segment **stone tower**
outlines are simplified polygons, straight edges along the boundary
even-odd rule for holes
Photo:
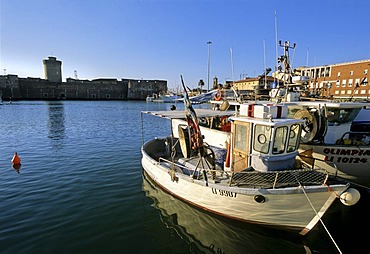
[[[43,62],[44,68],[44,72],[45,80],[47,80],[53,82],[62,82],[62,75],[61,68],[62,62],[54,57],[49,56],[48,59],[44,59]]]
[[[218,87],[218,78],[215,76],[213,79],[213,89],[217,89]]]

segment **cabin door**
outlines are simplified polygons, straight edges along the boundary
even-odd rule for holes
[[[235,172],[239,172],[247,168],[248,168],[249,164],[250,142],[250,123],[240,122],[235,121],[233,127],[234,128],[233,133],[234,133],[233,140],[233,146],[232,161],[233,171]]]

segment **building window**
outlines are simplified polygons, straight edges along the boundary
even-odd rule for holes
[[[353,83],[353,79],[349,79],[348,86],[348,87],[352,87]]]
[[[366,76],[361,82],[362,87],[363,86],[366,86],[368,84],[368,80]]]
[[[339,91],[337,90],[336,89],[335,94],[339,94]]]
[[[353,92],[351,90],[347,90],[347,94],[349,95]]]
[[[361,94],[365,94],[366,92],[366,90],[361,90]]]
[[[341,94],[345,94],[345,90],[341,90]]]
[[[331,67],[327,67],[326,72],[326,76],[330,77],[331,75]]]
[[[359,86],[360,80],[358,77],[355,81],[355,85],[356,87]]]
[[[340,81],[338,79],[336,82],[336,87],[339,87],[340,85]]]
[[[338,72],[338,75],[336,76],[340,77],[341,76],[341,72]]]
[[[346,80],[344,80],[346,79],[342,80],[342,87],[346,87]]]
[[[364,72],[365,75],[368,74],[368,69],[365,69]]]
[[[352,77],[354,72],[352,70],[351,72],[350,70],[350,74]]]

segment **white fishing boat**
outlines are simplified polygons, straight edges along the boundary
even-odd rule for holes
[[[302,128],[303,120],[286,118],[286,110],[284,106],[254,105],[256,106],[241,105],[240,114],[229,117],[231,123],[230,132],[209,128],[209,132],[201,132],[206,129],[198,126],[198,118],[208,118],[221,117],[225,115],[225,111],[220,111],[201,109],[194,111],[185,91],[186,112],[178,111],[143,112],[143,113],[170,119],[171,125],[171,136],[153,139],[143,144],[142,149],[142,164],[143,168],[150,178],[160,187],[174,196],[202,209],[224,217],[244,222],[254,223],[297,230],[304,235],[312,229],[339,196],[346,205],[351,205],[357,202],[360,194],[354,189],[348,189],[350,185],[335,181],[324,172],[307,167],[296,160]]]
[[[152,102],[171,103],[175,103],[177,99],[181,98],[181,97],[175,94],[159,94],[159,96],[158,97],[153,99]]]
[[[152,101],[156,98],[153,96],[149,96],[149,94],[146,98],[146,102],[154,102]]]

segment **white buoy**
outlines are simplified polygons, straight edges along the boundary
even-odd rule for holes
[[[340,195],[340,200],[344,205],[351,206],[356,204],[359,200],[361,196],[359,191],[358,190],[353,188],[350,188],[345,191],[345,192]]]

